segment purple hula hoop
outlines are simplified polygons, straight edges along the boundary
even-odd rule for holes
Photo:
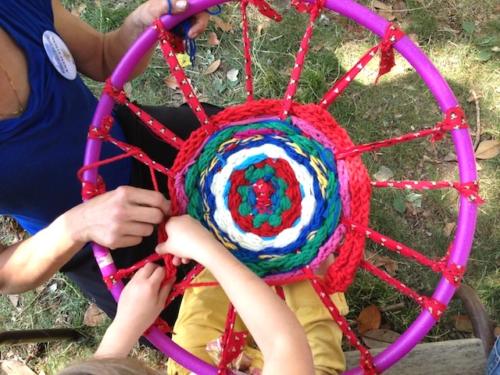
[[[423,53],[406,35],[395,46],[399,53],[405,57],[424,81],[436,100],[442,112],[457,105],[457,101],[449,86],[434,66]],[[399,338],[399,339],[374,358],[374,363],[379,371],[384,371],[401,359],[417,344],[421,341],[437,321],[425,309]],[[449,262],[465,266],[470,252],[476,222],[477,206],[461,195],[457,227]],[[217,374],[216,368],[194,356],[173,342],[156,328],[153,328],[147,336],[148,340],[168,356],[173,358],[181,365],[196,373],[203,374]],[[370,10],[352,0],[326,0],[326,7],[358,23],[379,36],[383,36],[388,22]],[[157,33],[150,27],[142,34],[125,55],[112,75],[111,80],[115,87],[122,88],[140,59],[157,41]],[[458,161],[460,179],[462,183],[477,180],[477,174],[471,139],[467,129],[451,131]],[[164,16],[162,20],[166,28],[170,29],[183,20],[205,9],[226,2],[223,0],[191,0],[188,12],[175,16]],[[93,250],[103,276],[109,276],[117,270],[107,249],[94,244]],[[451,300],[456,288],[442,276],[433,295],[435,299],[446,305]],[[94,125],[101,124],[103,118],[111,113],[114,102],[108,95],[102,94],[92,121]],[[98,161],[100,156],[101,141],[89,139],[86,148],[84,166]],[[113,297],[118,300],[124,285],[118,281],[111,290]],[[84,179],[96,183],[97,169],[85,171]],[[344,373],[350,375],[363,373],[359,367]]]

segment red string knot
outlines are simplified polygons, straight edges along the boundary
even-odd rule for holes
[[[93,139],[99,139],[103,140],[108,138],[109,134],[114,122],[114,118],[111,116],[106,116],[102,121],[100,126],[90,126],[88,134],[88,138]]]
[[[395,60],[393,48],[393,45],[401,39],[405,34],[394,23],[390,23],[387,27],[381,42],[380,43],[380,48],[381,56],[380,60],[379,71],[375,83],[377,83],[380,77],[389,72],[393,68],[395,64]]]
[[[460,284],[466,271],[466,267],[464,266],[453,263],[450,264],[442,263],[442,269],[441,271],[446,280],[455,287],[458,287]]]
[[[116,278],[114,274],[109,276],[105,276],[104,275],[103,280],[108,289],[109,290],[120,280]]]
[[[470,182],[463,183],[455,182],[453,183],[453,187],[462,195],[472,202],[478,204],[482,204],[486,202],[481,198],[479,194],[479,181],[472,181]]]
[[[128,99],[126,94],[124,90],[118,89],[114,87],[110,79],[107,79],[105,83],[104,90],[102,91],[108,95],[116,102],[119,104],[123,105],[128,102]]]
[[[434,129],[437,132],[431,137],[431,142],[441,141],[448,130],[449,131],[461,129],[468,128],[468,124],[465,120],[465,116],[464,112],[461,107],[457,106],[458,107],[451,108],[446,111],[444,120],[436,125]]]
[[[88,200],[93,198],[94,197],[102,194],[106,191],[106,187],[103,179],[101,176],[97,176],[97,182],[95,183],[88,181],[83,180],[83,177],[80,178],[82,185],[81,195],[84,200]]]
[[[446,307],[447,306],[433,298],[429,297],[423,297],[420,303],[422,307],[426,309],[433,317],[437,322],[441,317],[446,309]]]

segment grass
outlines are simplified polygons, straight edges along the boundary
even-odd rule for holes
[[[473,136],[477,127],[475,102],[469,100],[473,89],[480,97],[481,140],[499,139],[499,75],[497,50],[500,21],[492,15],[499,9],[494,1],[471,2],[464,0],[405,0],[406,12],[396,13],[397,20],[432,60],[450,84],[467,114]],[[415,72],[402,58],[398,56],[396,68],[377,85],[373,85],[378,63],[370,64],[331,109],[333,116],[348,130],[355,143],[367,142],[430,126],[441,118],[437,105]],[[0,326],[4,329],[37,328],[59,326],[81,327],[87,337],[83,342],[19,347],[1,350],[0,359],[20,357],[36,372],[52,373],[69,361],[89,356],[108,323],[96,328],[84,327],[82,319],[88,301],[63,277],[58,275],[42,289],[22,295],[19,307],[14,307],[6,298],[0,297]],[[430,256],[442,256],[452,236],[445,229],[446,225],[457,220],[456,194],[452,192],[423,193],[420,208],[406,191],[378,190],[373,193],[371,225],[382,233],[418,249]],[[314,36],[311,53],[305,66],[297,99],[303,102],[317,101],[333,80],[341,76],[376,41],[373,36],[358,26],[337,16],[329,14],[319,21]],[[498,158],[478,162],[482,196],[488,201],[481,207],[474,244],[465,282],[474,287],[495,322],[500,322],[499,227],[498,203],[500,163]],[[206,34],[199,38],[197,64],[187,70],[201,97],[212,103],[225,106],[241,102],[244,98],[242,48],[239,30],[239,18],[236,5],[226,5],[221,17],[234,26],[234,32],[223,33],[211,23],[208,30],[216,32],[221,44],[209,47]],[[279,97],[283,95],[296,49],[303,32],[306,16],[294,13],[280,2],[285,21],[278,25],[269,23],[258,14],[251,13],[252,32],[261,29],[260,35],[253,35],[253,51],[256,97]],[[383,165],[393,170],[395,179],[457,179],[456,163],[443,161],[454,148],[448,139],[440,143],[416,142],[364,156],[363,160],[372,176]],[[403,332],[419,312],[415,305],[379,281],[361,273],[347,294],[351,310],[348,318],[353,321],[364,307],[374,304],[381,308],[402,302],[407,306],[403,310],[383,313],[383,325],[398,332]],[[134,100],[149,104],[176,105],[183,101],[180,94],[165,87],[163,80],[169,74],[159,54],[155,54],[146,73],[131,83],[131,95]],[[64,5],[79,10],[83,19],[101,31],[106,31],[118,26],[139,1],[81,0],[67,0]],[[389,254],[398,263],[397,277],[422,293],[431,293],[437,283],[435,275],[400,258]],[[452,317],[465,312],[460,303],[454,299],[445,318],[429,334],[426,340],[441,340],[465,337],[469,334],[455,330]],[[11,221],[4,218],[0,223],[0,241],[10,243],[18,239],[19,232]],[[159,366],[162,361],[153,351],[144,350],[134,353]],[[218,58],[222,61],[220,69],[211,75],[202,74],[210,64]],[[239,69],[239,79],[235,84],[227,80],[226,71]],[[368,251],[388,255],[379,247],[368,242]],[[92,90],[98,95],[102,85],[87,80]],[[362,1],[369,6],[372,1]]]

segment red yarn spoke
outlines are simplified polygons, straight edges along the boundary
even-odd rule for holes
[[[439,273],[440,268],[436,268],[438,262],[427,257],[415,250],[376,231],[371,228],[354,223],[348,219],[343,218],[342,222],[348,226],[353,230],[364,235],[375,243],[379,244],[388,249],[399,254],[414,260],[419,263],[432,269]]]
[[[228,365],[240,355],[244,347],[247,334],[246,332],[235,332],[234,327],[237,315],[233,305],[229,304],[224,333],[221,340],[222,342],[222,353],[220,362],[219,362],[217,374],[225,374],[229,375],[231,373],[228,369]]]
[[[188,288],[193,279],[201,273],[205,269],[201,264],[196,264],[188,273],[183,279],[183,280],[177,283],[173,286],[171,291],[166,301],[166,307],[176,298],[183,294],[186,288]]]
[[[168,168],[164,167],[162,164],[157,162],[153,160],[141,149],[137,147],[111,137],[109,137],[108,141],[124,151],[124,152],[128,153],[130,152],[133,157],[138,160],[143,164],[150,168],[152,168],[157,171],[167,176],[170,176],[170,172]]]
[[[165,60],[169,66],[171,73],[177,81],[180,89],[182,91],[187,103],[190,107],[202,126],[210,124],[208,116],[205,112],[185,74],[179,63],[175,54],[175,51],[169,41],[169,33],[165,28],[162,22],[159,19],[155,21],[153,26],[159,35],[160,47],[163,53]]]
[[[364,260],[363,260],[359,266],[396,289],[402,294],[416,301],[422,308],[427,310],[432,315],[435,320],[439,320],[446,308],[446,306],[433,298],[421,295],[397,279],[391,276],[384,271],[376,267],[372,264]]]
[[[366,53],[361,58],[342,78],[335,82],[334,86],[326,93],[320,101],[320,106],[326,109],[335,101],[337,97],[341,95],[353,81],[354,79],[368,63],[376,54],[380,47],[380,45],[376,45],[378,46],[373,47]]]
[[[390,188],[412,190],[431,190],[451,188],[456,189],[459,193],[473,202],[480,204],[484,203],[484,201],[479,195],[479,185],[478,181],[473,181],[464,183],[448,181],[425,181],[403,180],[401,181],[371,181],[372,186],[380,188]]]
[[[302,72],[306,55],[307,55],[314,27],[314,23],[319,15],[324,3],[324,0],[317,0],[311,8],[310,15],[307,27],[299,48],[292,71],[289,83],[287,87],[284,99],[282,111],[280,115],[280,119],[284,119],[289,115],[293,100],[298,87],[298,83]]]
[[[388,73],[394,65],[394,61],[393,44],[400,40],[405,34],[393,24],[390,24],[387,28],[386,32],[381,42],[377,45],[373,47],[361,57],[359,61],[339,80],[335,82],[334,86],[326,93],[320,101],[320,106],[327,108],[335,101],[337,97],[341,95],[354,79],[366,66],[373,58],[380,49],[381,53],[381,58],[378,76],[377,75],[376,82],[384,74]]]
[[[185,142],[167,127],[160,122],[145,111],[130,101],[123,90],[119,90],[113,87],[109,79],[107,80],[103,91],[110,96],[114,101],[129,108],[132,113],[138,118],[157,136],[166,143],[179,150]]]
[[[432,142],[441,140],[448,131],[469,128],[465,120],[463,111],[459,106],[448,110],[445,115],[445,119],[441,122],[437,123],[435,127],[415,132],[410,133],[397,137],[360,145],[356,145],[346,150],[342,150],[336,154],[337,159],[343,159],[361,154],[365,152],[372,151],[382,148],[387,147],[425,137],[432,136],[431,140]]]
[[[360,366],[365,372],[365,374],[376,374],[378,373],[373,363],[373,357],[366,347],[363,345],[354,332],[347,321],[338,310],[334,303],[332,301],[327,290],[322,282],[316,278],[311,278],[311,284],[318,295],[320,299],[342,331],[345,336],[349,341],[351,345],[357,349],[360,353]],[[304,271],[307,274],[312,274],[311,268],[307,267]]]

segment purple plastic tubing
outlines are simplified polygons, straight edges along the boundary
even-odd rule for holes
[[[407,59],[426,84],[436,100],[442,112],[457,105],[457,100],[447,83],[429,60],[409,38],[405,36],[395,46],[399,53]],[[379,371],[384,371],[405,356],[426,335],[436,322],[429,312],[424,310],[399,338],[399,339],[374,358],[374,363]],[[456,232],[449,262],[465,266],[470,252],[476,223],[477,207],[461,195]],[[173,342],[156,328],[152,328],[146,338],[168,356],[173,358],[180,364],[197,374],[217,374],[216,368],[194,356]],[[356,22],[379,36],[383,36],[388,22],[370,10],[352,0],[326,0],[326,7]],[[111,80],[115,87],[122,88],[130,76],[134,68],[147,51],[157,43],[157,32],[150,27],[142,34],[125,55],[113,73]],[[453,130],[452,135],[458,162],[460,181],[463,183],[477,180],[477,175],[471,139],[467,129]],[[226,2],[218,0],[192,0],[188,9],[185,13],[175,16],[163,16],[162,20],[166,28],[170,29],[185,19],[208,8]],[[103,276],[111,276],[116,270],[108,249],[93,244],[93,250]],[[441,278],[435,291],[433,297],[445,305],[449,303],[456,289],[445,278]],[[93,118],[93,124],[100,124],[103,118],[111,113],[114,102],[108,95],[102,94]],[[100,156],[101,141],[88,139],[86,148],[84,166],[98,161]],[[112,296],[118,300],[124,285],[118,281],[111,289]],[[96,183],[97,168],[85,172],[84,179]],[[362,374],[360,367],[346,371],[345,375]]]

